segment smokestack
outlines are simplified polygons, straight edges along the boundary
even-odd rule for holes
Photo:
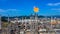
[[[1,14],[0,16],[0,30],[1,28]]]

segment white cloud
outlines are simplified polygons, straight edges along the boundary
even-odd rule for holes
[[[48,3],[48,6],[59,6],[60,5],[60,1],[59,3]]]
[[[60,11],[60,8],[54,8],[50,10],[55,10]]]
[[[0,8],[0,12],[5,12],[5,10],[1,9]]]
[[[23,10],[12,9],[8,9],[5,11],[21,11]]]
[[[16,11],[23,11],[21,10],[14,9],[10,9],[4,10],[5,9],[0,9],[0,12],[5,12]]]

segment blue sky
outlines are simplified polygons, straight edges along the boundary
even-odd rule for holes
[[[39,8],[39,12],[36,13],[39,15],[43,15],[47,16],[56,15],[60,15],[60,0],[0,0],[0,14],[3,16],[7,16],[9,13],[9,16],[23,16],[27,15],[27,16],[31,14],[34,14],[33,7],[35,6]]]

